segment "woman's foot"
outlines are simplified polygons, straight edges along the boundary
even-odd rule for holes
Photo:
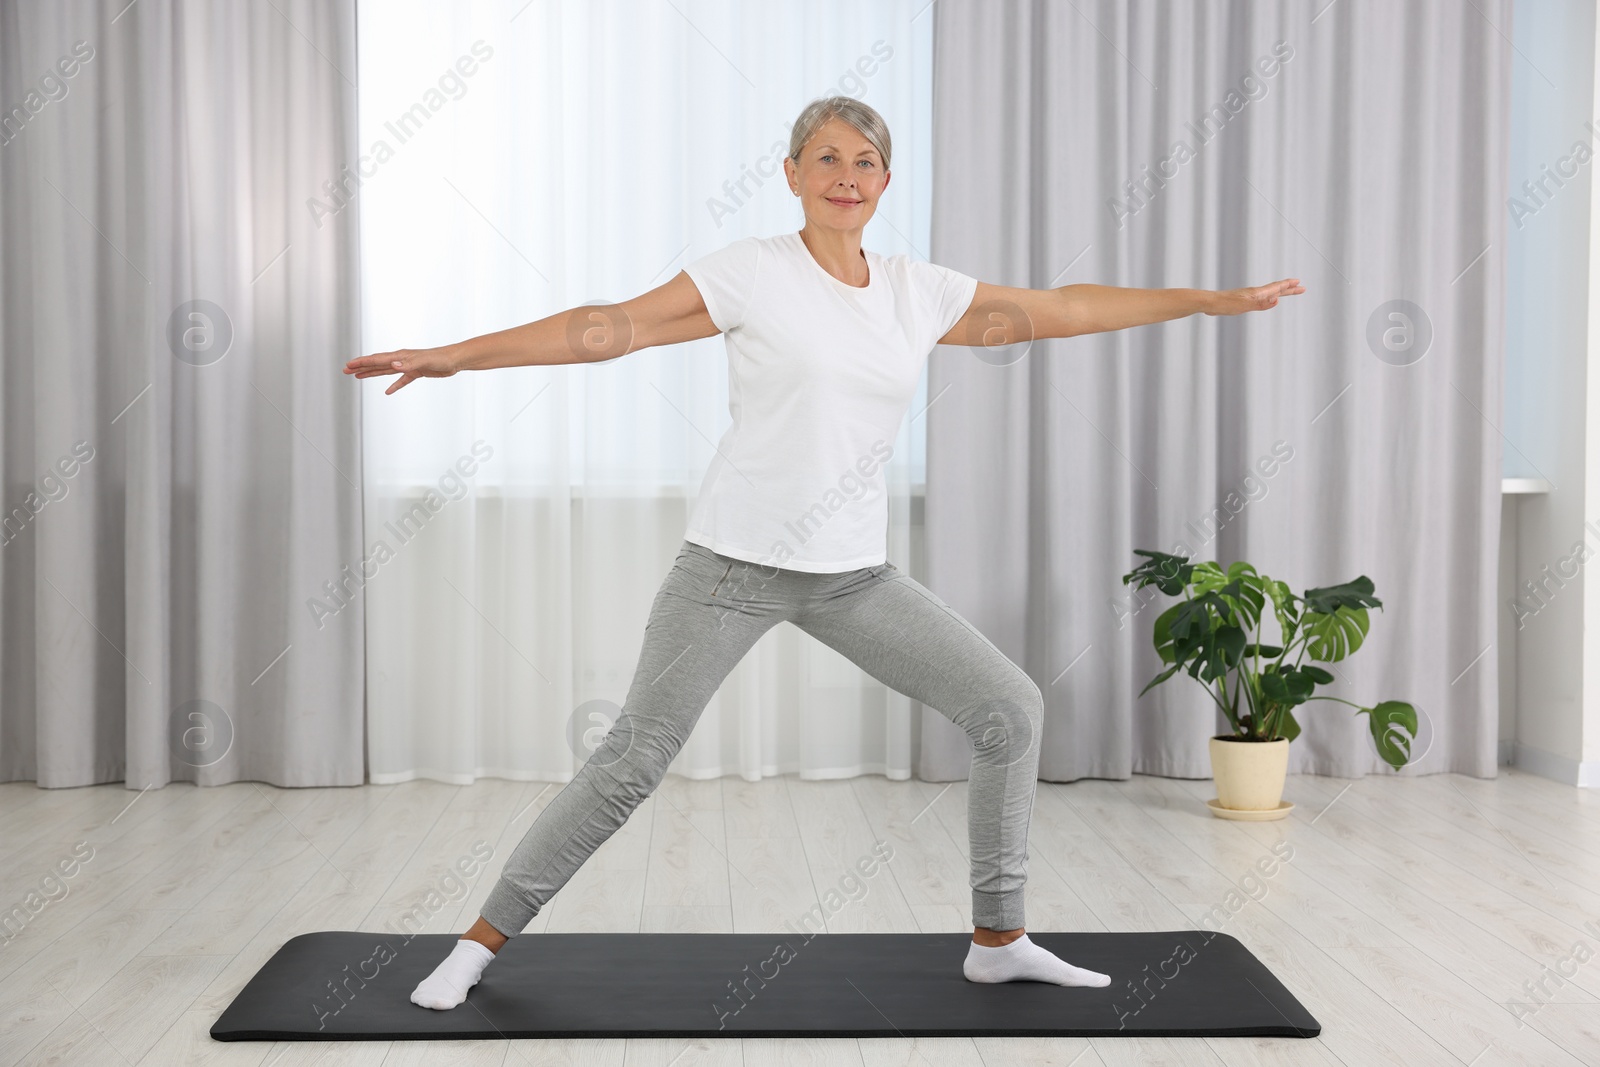
[[[963,969],[965,977],[972,982],[991,983],[1024,980],[1047,982],[1065,986],[1102,987],[1109,985],[1110,979],[1108,975],[1074,966],[1034,943],[1024,933],[1002,945],[988,946],[972,941]]]
[[[420,1006],[438,1010],[452,1009],[465,1001],[468,992],[480,979],[483,971],[496,954],[477,941],[463,937],[457,941],[451,952],[428,977],[418,985],[411,995],[411,1002]]]

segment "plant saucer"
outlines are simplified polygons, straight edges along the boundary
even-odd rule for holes
[[[1283,818],[1296,806],[1291,802],[1283,799],[1276,809],[1231,809],[1222,807],[1216,798],[1211,798],[1205,802],[1214,815],[1227,819],[1239,821],[1269,821]]]

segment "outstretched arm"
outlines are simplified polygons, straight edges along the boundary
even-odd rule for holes
[[[979,282],[968,310],[938,343],[988,347],[1029,340],[1111,331],[1178,318],[1201,312],[1211,315],[1231,315],[1274,307],[1281,296],[1299,295],[1306,290],[1293,277],[1261,286],[1221,291],[1182,288],[1160,289],[1124,288],[1082,283],[1042,290],[1001,286]]]
[[[682,270],[668,282],[628,301],[607,305],[581,305],[526,324],[435,348],[386,352],[350,359],[343,371],[361,378],[399,373],[401,377],[384,392],[387,396],[419,377],[448,377],[460,370],[480,370],[523,365],[551,365],[607,361],[649,346],[671,344],[711,336],[720,332],[713,323],[698,288]]]

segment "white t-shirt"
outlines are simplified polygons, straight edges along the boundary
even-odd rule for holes
[[[746,237],[683,267],[698,288],[713,322],[723,332],[729,363],[729,407],[732,421],[709,465],[685,538],[727,556],[798,571],[830,573],[877,565],[886,561],[888,507],[883,472],[931,348],[967,311],[977,287],[976,278],[901,254],[887,257],[862,249],[870,272],[867,287],[853,287],[828,274],[795,232],[771,237]]]

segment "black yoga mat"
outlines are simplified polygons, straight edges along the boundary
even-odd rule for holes
[[[1256,957],[1232,936],[1203,929],[1160,932],[1029,932],[1030,939],[1072,963],[1111,975],[1108,988],[1076,988],[1036,982],[972,984],[961,973],[970,933],[817,934],[539,933],[511,938],[458,1008],[440,1012],[410,1004],[409,994],[451,950],[458,935],[325,931],[292,937],[250,980],[209,1031],[218,1040],[329,1040],[676,1037],[1115,1036],[1317,1036],[1321,1026]]]

